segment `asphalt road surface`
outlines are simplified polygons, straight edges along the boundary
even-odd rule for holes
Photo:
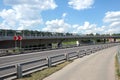
[[[118,47],[116,46],[114,47],[113,47],[99,51],[94,54],[88,55],[90,56],[85,56],[85,57],[74,60],[75,61],[65,67],[59,71],[55,73],[44,79],[45,80],[115,80],[115,70],[114,63],[115,57],[115,53],[117,53],[117,49]]]
[[[30,61],[31,60],[32,61],[34,59],[40,58],[38,59],[43,58],[44,58],[57,55],[59,54],[63,54],[72,52],[77,51],[84,49],[86,49],[96,47],[101,45],[89,45],[91,46],[86,46],[76,47],[63,49],[53,50],[47,51],[37,52],[26,54],[14,55],[10,56],[0,57],[0,66],[2,66],[14,64],[21,63],[26,61]]]

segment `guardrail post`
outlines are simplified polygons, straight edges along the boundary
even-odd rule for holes
[[[52,65],[51,57],[47,57],[48,61],[48,67],[51,67]]]
[[[17,76],[18,80],[20,78],[22,78],[22,66],[19,64],[16,65],[17,71]]]
[[[69,53],[65,54],[66,58],[66,61],[69,61],[69,54],[67,54]]]
[[[78,58],[80,58],[80,52],[78,50],[77,55],[78,53]]]

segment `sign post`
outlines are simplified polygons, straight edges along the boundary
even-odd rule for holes
[[[17,42],[18,38],[19,37],[15,36],[13,38],[15,42],[15,49],[17,46]]]
[[[17,46],[17,40],[20,41],[20,50],[22,47],[22,36],[14,36],[13,38],[15,42],[15,49]]]
[[[20,50],[22,47],[22,36],[17,36],[19,41],[20,41]]]

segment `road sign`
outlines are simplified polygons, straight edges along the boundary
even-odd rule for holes
[[[22,36],[14,36],[13,39],[16,40],[22,40]]]
[[[13,38],[14,40],[18,40],[18,36],[14,36]]]
[[[18,38],[18,40],[22,40],[22,36],[17,36]]]

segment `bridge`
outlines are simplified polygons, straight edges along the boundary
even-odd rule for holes
[[[33,46],[45,48],[52,48],[52,44],[55,43],[57,43],[57,46],[55,47],[62,47],[62,42],[71,41],[76,41],[78,46],[82,44],[84,42],[81,40],[89,40],[89,44],[91,40],[92,41],[91,43],[95,44],[95,39],[100,39],[104,42],[102,43],[107,43],[105,42],[109,39],[112,39],[112,42],[116,42],[116,39],[120,39],[120,36],[100,35],[93,36],[95,35],[90,36],[86,35],[80,35],[68,33],[60,33],[46,32],[34,31],[18,30],[1,30],[0,33],[0,46],[1,50],[3,48],[9,48],[20,47],[24,48]],[[16,41],[12,38],[15,36],[22,36],[22,40],[20,41]],[[88,45],[88,42],[87,43]]]
[[[59,36],[57,32],[56,34],[50,33],[49,35],[45,34],[40,35],[39,33],[35,34],[29,34],[29,35],[22,32],[22,31],[18,33],[19,32],[12,33],[8,33],[10,32],[6,30],[4,34],[3,31],[0,35],[0,48],[11,48],[16,47],[15,44],[19,47],[21,42],[22,45],[21,46],[22,48],[26,46],[35,45],[40,45],[37,47],[48,48],[48,47],[52,48],[52,43],[57,43],[58,45],[58,47],[62,47],[62,42],[67,41],[76,41],[79,43],[78,46],[79,47],[75,47],[59,49],[45,51],[31,52],[28,54],[21,54],[17,55],[5,56],[0,57],[0,78],[1,80],[8,79],[10,80],[11,79],[21,78],[23,76],[37,71],[45,68],[50,67],[53,65],[59,64],[60,63],[78,58],[80,58],[97,52],[104,49],[109,48],[111,49],[108,50],[112,50],[112,48],[109,47],[111,47],[120,45],[119,43],[115,43],[117,40],[118,39],[120,39],[120,36],[111,36],[103,35],[105,36],[100,35],[96,36],[79,35],[65,34],[59,34]],[[94,44],[95,45],[84,46],[79,46],[80,43],[80,45],[84,42],[81,41],[84,40],[90,40],[94,42],[95,39],[100,39],[104,42],[102,43],[107,43],[105,44],[97,44],[91,43]],[[22,38],[22,40],[14,40],[13,37],[15,36],[21,36]],[[108,43],[107,40],[109,39],[113,39],[113,43],[112,43]],[[89,41],[84,43],[88,44],[92,42]],[[101,51],[101,54],[97,54],[97,55],[101,55],[102,53]],[[111,55],[114,53],[114,52],[111,52]],[[110,57],[109,59],[111,60],[111,56]],[[116,46],[115,49],[117,48]],[[106,54],[103,56],[104,57]],[[96,61],[98,60],[93,60]],[[103,60],[102,62],[104,62]],[[101,57],[100,58],[101,60]]]

